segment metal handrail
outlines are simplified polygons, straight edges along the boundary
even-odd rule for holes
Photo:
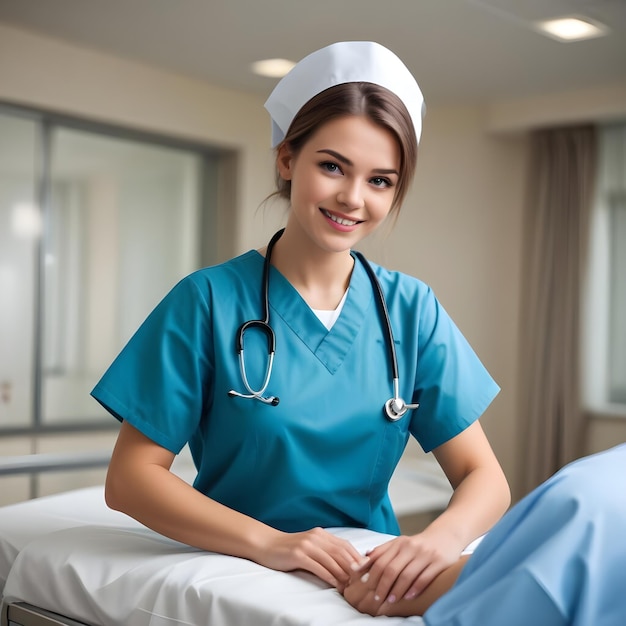
[[[24,474],[33,474],[42,472],[63,471],[91,468],[107,467],[111,457],[111,451],[93,452],[84,453],[45,453],[0,457],[0,476]]]

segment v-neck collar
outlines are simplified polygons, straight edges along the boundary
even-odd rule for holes
[[[278,315],[302,342],[333,375],[339,369],[362,327],[362,320],[367,314],[369,308],[375,304],[372,286],[368,276],[361,262],[356,258],[351,276],[346,301],[336,322],[330,330],[326,328],[306,302],[281,272],[273,266],[270,267],[270,285],[269,292],[270,314],[270,325],[274,315]]]

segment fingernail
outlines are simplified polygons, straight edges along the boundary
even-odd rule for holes
[[[387,601],[389,604],[393,604],[396,600],[396,596],[392,594],[388,596]]]
[[[405,594],[404,599],[409,600],[410,600],[416,597],[417,595],[417,593],[415,591],[411,590]]]
[[[370,575],[369,572],[366,572],[360,579],[362,583],[366,583],[369,579]]]
[[[356,561],[350,564],[352,565],[350,566],[353,571],[357,571],[362,568],[369,563],[370,559],[366,557],[358,561]]]
[[[376,595],[375,594],[374,599],[377,602],[381,601],[380,600],[380,596]]]

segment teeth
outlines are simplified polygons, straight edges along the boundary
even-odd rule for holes
[[[324,210],[324,214],[330,219],[335,222],[341,225],[348,226],[352,226],[357,224],[359,222],[352,220],[337,217]]]

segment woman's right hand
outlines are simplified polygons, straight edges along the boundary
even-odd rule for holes
[[[269,568],[282,571],[305,570],[310,572],[337,589],[342,592],[356,569],[364,565],[368,559],[362,555],[347,541],[336,536],[321,528],[314,528],[307,531],[292,533],[277,532],[269,542],[265,543],[258,557],[257,562]]]
[[[159,446],[125,421],[120,430],[107,475],[106,494],[107,503],[113,508],[124,512],[159,533],[181,542],[206,550],[247,558],[267,567],[280,571],[306,570],[343,592],[355,567],[368,561],[350,543],[320,528],[294,533],[282,532],[225,506],[207,497],[169,471],[174,455]]]

